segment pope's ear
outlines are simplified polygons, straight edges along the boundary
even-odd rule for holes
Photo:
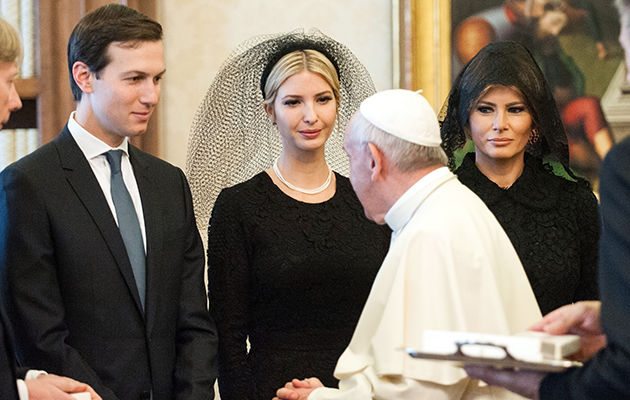
[[[75,82],[80,89],[85,93],[92,93],[92,83],[94,76],[88,65],[80,61],[78,61],[73,64],[72,71],[72,75]]]
[[[384,168],[383,170],[385,159],[383,153],[380,148],[373,143],[369,142],[368,147],[370,152],[369,156],[370,158],[371,180],[375,181],[383,177]]]

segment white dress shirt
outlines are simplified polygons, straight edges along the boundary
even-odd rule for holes
[[[141,229],[146,255],[146,233],[142,205],[139,190],[129,157],[128,148],[128,140],[126,137],[120,146],[113,148],[94,136],[78,124],[74,117],[76,112],[72,112],[68,122],[68,128],[72,136],[87,159],[101,187],[116,222],[118,224],[117,216],[115,207],[111,193],[111,171],[109,163],[104,153],[113,150],[123,150],[123,156],[121,162],[121,168],[123,180],[132,199]]]

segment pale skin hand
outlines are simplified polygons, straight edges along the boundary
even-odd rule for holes
[[[81,383],[72,379],[51,374],[43,374],[34,379],[25,380],[29,395],[29,400],[75,400],[69,393],[74,393],[89,392],[91,396],[91,400],[102,400],[100,396],[87,384]]]
[[[530,327],[530,330],[545,332],[553,335],[568,334],[575,334],[580,336],[580,350],[570,357],[574,360],[585,361],[606,345],[606,337],[601,330],[600,319],[601,302],[597,301],[584,301],[564,306],[546,315],[542,320]],[[532,371],[499,370],[490,367],[472,366],[466,366],[466,371],[471,378],[482,380],[491,385],[502,387],[528,398],[537,399],[540,385],[547,373]]]
[[[600,322],[600,313],[601,303],[598,301],[582,301],[559,308],[548,314],[540,321],[529,328],[531,330],[544,332],[555,335],[566,334],[574,334],[580,336],[580,349],[577,353],[573,354],[570,358],[577,361],[585,361],[602,348],[606,346],[606,335],[602,333]]]
[[[547,374],[542,372],[523,370],[516,371],[512,370],[502,370],[489,367],[470,365],[465,367],[466,372],[471,378],[481,380],[490,385],[502,387],[522,396],[530,399],[539,400],[538,394],[541,382]]]
[[[287,383],[284,388],[279,389],[277,392],[277,397],[274,397],[273,400],[306,400],[312,391],[316,389],[324,386],[318,378],[310,378],[303,380],[293,379],[293,381]]]

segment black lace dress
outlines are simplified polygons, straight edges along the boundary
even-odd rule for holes
[[[597,256],[599,232],[598,202],[593,193],[579,184],[555,175],[538,159],[525,154],[525,167],[522,174],[509,189],[502,189],[479,171],[475,164],[475,153],[468,153],[456,173],[459,180],[477,194],[493,213],[508,235],[518,254],[526,272],[543,315],[563,305],[582,300],[593,300],[598,298],[597,274]]]
[[[273,182],[266,172],[262,172],[246,182],[224,190],[219,195],[213,210],[209,230],[208,269],[210,310],[217,325],[219,337],[219,386],[222,400],[272,400],[277,389],[293,378],[319,377],[326,386],[337,386],[333,373],[337,360],[349,343],[374,279],[388,249],[391,232],[386,225],[380,226],[368,220],[347,178],[336,174],[337,184],[335,195],[328,201],[316,204],[303,203],[284,194]],[[245,345],[248,337],[251,345],[249,353]]]

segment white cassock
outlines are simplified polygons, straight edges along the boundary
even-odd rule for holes
[[[339,389],[321,388],[312,392],[308,400],[429,399],[521,399],[521,397],[499,388],[487,386],[481,382],[468,378],[464,370],[449,363],[414,359],[401,350],[406,347],[421,349],[424,329],[464,331],[507,335],[521,332],[542,317],[529,282],[512,244],[496,219],[481,200],[444,167],[430,173],[408,190],[387,213],[385,220],[393,230],[392,244],[375,281],[350,344],[337,363],[334,375],[340,380]]]

